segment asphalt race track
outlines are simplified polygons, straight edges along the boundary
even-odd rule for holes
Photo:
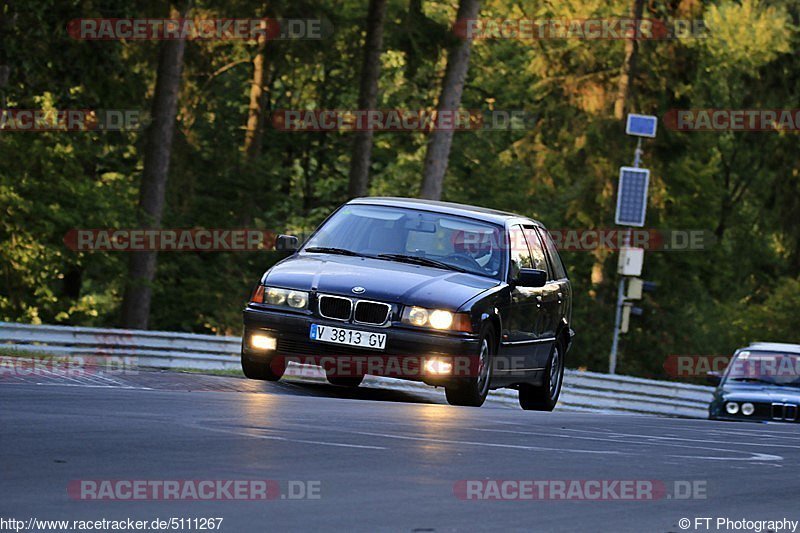
[[[366,387],[352,391],[322,384],[288,382],[268,383],[229,377],[163,372],[143,372],[111,378],[9,377],[0,380],[0,480],[0,516],[60,520],[136,519],[222,517],[222,532],[305,530],[403,531],[502,530],[549,531],[682,531],[680,519],[702,517],[758,520],[800,519],[800,433],[797,426],[745,424],[635,416],[564,412],[538,413],[499,407],[461,408],[444,405],[443,393],[420,395]],[[68,495],[70,480],[229,480],[266,479],[279,481],[281,493],[268,500],[250,501],[87,501]],[[650,480],[668,490],[654,499],[548,499],[481,500],[464,498],[465,480]],[[302,481],[305,488],[318,487],[318,498],[291,499],[287,484]],[[690,496],[674,494],[675,480],[699,488]]]

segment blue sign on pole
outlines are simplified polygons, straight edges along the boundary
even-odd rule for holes
[[[657,123],[658,117],[654,116],[635,114],[627,114],[626,134],[634,136],[656,138]]]

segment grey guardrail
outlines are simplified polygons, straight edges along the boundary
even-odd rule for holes
[[[59,356],[70,356],[134,358],[136,366],[160,368],[187,368],[203,370],[240,370],[239,356],[241,339],[237,337],[153,331],[19,324],[0,321],[0,347],[8,351],[43,353]],[[607,412],[622,412],[652,415],[705,418],[712,391],[711,387],[567,369],[559,407],[573,410]],[[431,388],[423,384],[386,378],[370,378],[369,382],[377,386],[410,389]],[[516,391],[501,389],[492,393],[492,400],[511,405],[516,404]]]

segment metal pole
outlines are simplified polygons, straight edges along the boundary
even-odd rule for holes
[[[619,284],[616,306],[614,331],[611,351],[609,358],[609,374],[615,374],[617,361],[617,354],[622,312],[624,302],[625,278],[621,277]]]
[[[625,298],[625,291],[626,279],[624,276],[620,276],[615,312],[615,321],[611,351],[609,357],[609,374],[615,374],[616,370],[619,339],[622,314]],[[640,167],[642,151],[641,145],[643,140],[639,136],[635,151],[633,165],[636,169]],[[629,231],[622,231],[622,247],[629,245],[630,234]]]

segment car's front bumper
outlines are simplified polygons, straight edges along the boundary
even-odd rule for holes
[[[315,363],[315,360],[357,359],[362,368],[376,370],[375,374],[426,382],[433,385],[443,385],[451,381],[453,376],[428,374],[421,367],[418,372],[414,363],[429,358],[457,358],[471,369],[476,368],[478,357],[478,336],[474,334],[437,332],[408,327],[396,323],[383,327],[355,324],[321,318],[313,315],[278,311],[260,308],[250,305],[243,311],[244,329],[241,355],[252,361],[267,361],[279,355],[290,361]],[[314,341],[309,336],[311,324],[356,330],[366,332],[387,334],[385,350],[375,350]],[[277,345],[274,351],[255,350],[251,347],[249,341],[251,335],[258,332],[277,338]],[[363,358],[372,359],[367,362],[362,361]]]

